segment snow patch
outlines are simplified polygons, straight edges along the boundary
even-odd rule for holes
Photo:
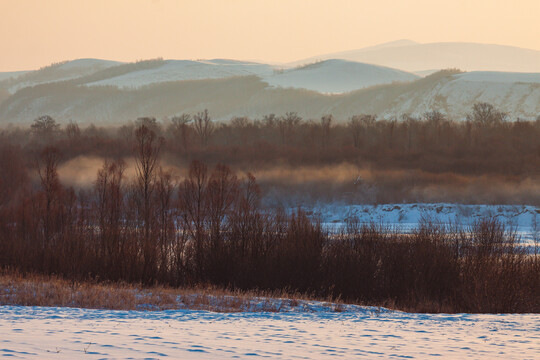
[[[462,228],[470,227],[475,222],[487,217],[494,217],[513,230],[521,237],[523,245],[533,246],[535,235],[540,241],[540,208],[535,206],[521,205],[470,205],[443,203],[424,203],[365,205],[329,204],[325,203],[314,206],[304,206],[305,211],[312,211],[312,216],[320,219],[324,226],[330,229],[338,229],[346,225],[347,221],[354,219],[362,223],[369,224],[373,223],[387,226],[405,231],[410,231],[418,227],[422,221],[430,221],[436,224],[445,225],[456,225]],[[293,211],[297,207],[292,207],[289,211]]]

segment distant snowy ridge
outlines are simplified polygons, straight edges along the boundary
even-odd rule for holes
[[[378,115],[387,116],[406,113],[420,115],[428,111],[437,110],[462,120],[476,102],[487,102],[508,113],[512,117],[521,117],[529,119],[534,119],[540,115],[540,73],[525,73],[491,72],[482,71],[457,74],[441,79],[429,86],[425,86],[420,93],[413,90],[401,94],[383,111]]]
[[[222,59],[202,60],[150,60],[127,64],[95,59],[83,59],[52,66],[0,81],[0,122],[27,123],[41,115],[48,114],[61,122],[72,120],[105,124],[121,122],[141,116],[170,117],[184,112],[193,113],[207,108],[215,120],[226,120],[236,116],[259,118],[270,113],[279,114],[295,110],[303,118],[314,119],[330,113],[340,122],[356,114],[367,113],[376,115],[380,118],[388,118],[405,114],[421,117],[425,112],[437,110],[455,120],[464,120],[476,102],[489,102],[508,114],[511,121],[519,118],[533,120],[540,116],[540,73],[477,71],[462,73],[451,71],[438,72],[425,77],[392,68],[346,60],[330,59],[296,67],[282,68],[260,63]],[[400,48],[410,46],[402,43],[388,48]]]
[[[173,81],[212,79],[217,79],[238,76],[257,76],[270,85],[276,87],[305,89],[325,93],[342,93],[357,90],[371,86],[396,82],[407,82],[419,79],[418,75],[384,67],[342,60],[332,59],[297,68],[288,68],[282,69],[263,64],[226,60],[206,60],[202,61],[180,60],[166,60],[162,66],[152,69],[137,71],[103,80],[86,84],[90,86],[103,85],[110,85],[119,87],[136,88],[157,83]]]
[[[68,61],[51,65],[38,70],[12,73],[0,73],[0,88],[4,88],[13,93],[23,88],[37,85],[75,79],[121,64],[120,62],[98,59],[75,59],[77,60]],[[8,80],[3,82],[1,80]],[[8,74],[14,74],[14,76]]]
[[[137,71],[99,81],[85,84],[89,86],[97,86],[110,85],[119,87],[136,88],[143,86],[164,82],[190,80],[217,79],[238,76],[248,76],[253,75],[262,77],[271,75],[273,71],[270,65],[230,60],[215,59],[213,60],[201,60],[197,61],[189,60],[167,60],[160,66],[156,68]]]
[[[295,66],[315,61],[336,58],[386,66],[412,72],[434,69],[458,68],[464,71],[493,71],[526,72],[540,72],[540,51],[510,46],[461,42],[440,42],[423,44],[408,40],[398,41],[360,49],[319,55],[290,63],[290,65]]]
[[[106,78],[82,83],[87,86],[114,86],[120,88],[135,89],[154,84],[177,81],[215,79],[221,79],[238,76],[255,76],[272,86],[279,87],[305,89],[325,93],[343,93],[377,85],[412,81],[418,79],[418,75],[386,67],[336,59],[328,60],[296,68],[282,68],[260,63],[223,59],[213,59],[209,60],[168,60],[156,62],[155,66],[141,69],[135,68],[127,73],[113,74]],[[94,59],[80,59],[52,66],[35,72],[29,72],[26,76],[17,78],[4,86],[12,93],[25,87],[51,82],[63,81],[86,76],[98,71],[115,66],[120,65],[120,63]],[[14,77],[12,73],[0,74],[0,79]]]
[[[292,69],[286,69],[279,73],[264,77],[264,81],[273,86],[288,88],[301,88],[326,93],[340,93],[352,91],[365,88],[372,86],[397,82],[408,82],[416,80],[420,76],[410,73],[385,67],[337,59],[331,59]]]

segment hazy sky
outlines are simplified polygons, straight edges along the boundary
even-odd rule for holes
[[[223,58],[285,62],[326,53],[354,49],[400,39],[409,39],[421,42],[464,41],[510,45],[540,50],[540,0],[297,0],[102,0],[0,0],[0,71],[33,69],[58,61],[90,57],[126,61],[159,57],[180,59]]]

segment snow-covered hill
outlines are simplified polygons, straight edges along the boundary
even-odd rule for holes
[[[266,64],[228,60],[216,59],[212,60],[167,60],[160,66],[149,69],[140,70],[85,84],[89,86],[101,86],[106,85],[134,89],[148,85],[174,81],[213,79],[218,79],[239,76],[255,76],[274,87],[306,89],[323,93],[342,93],[357,90],[371,86],[399,82],[410,82],[420,77],[417,75],[394,69],[355,62],[333,59],[294,68],[278,69]]]
[[[208,108],[214,119],[225,120],[235,116],[261,117],[270,113],[278,114],[293,111],[305,118],[318,118],[326,114],[333,114],[338,121],[360,113],[375,114],[383,118],[408,114],[419,116],[429,111],[438,110],[457,120],[464,119],[476,102],[489,102],[508,114],[510,119],[536,119],[540,114],[540,52],[503,46],[453,43],[435,44],[420,44],[404,40],[355,51],[336,54],[337,58],[294,67],[279,67],[269,64],[222,59],[204,60],[167,60],[157,59],[125,64],[100,59],[81,59],[53,65],[13,77],[13,73],[0,74],[0,123],[28,123],[40,115],[49,114],[61,122],[71,120],[102,123],[120,122],[142,116],[166,117],[185,112],[192,113]],[[517,70],[526,68],[533,72],[474,71],[462,73],[453,70],[432,73],[437,67],[461,67],[462,61],[480,68],[497,67],[495,62],[503,61],[506,68]],[[377,60],[365,57],[376,55],[396,64],[415,69],[430,69],[415,74],[397,69],[344,59]]]
[[[299,65],[315,61],[336,58],[386,66],[413,72],[434,69],[457,68],[466,71],[499,71],[522,72],[540,72],[540,51],[501,45],[458,42],[445,42],[421,44],[408,40],[399,41],[356,50],[321,55],[294,62],[290,65]]]
[[[438,110],[457,120],[464,119],[476,102],[488,102],[509,114],[509,119],[536,119],[540,114],[540,74],[485,72],[460,73],[441,72],[409,82],[400,82],[369,87],[342,94],[326,94],[314,91],[306,91],[305,87],[325,91],[337,90],[331,86],[366,86],[367,81],[362,72],[348,79],[344,76],[332,83],[334,76],[324,68],[341,68],[322,63],[323,71],[317,68],[322,64],[314,64],[314,69],[294,70],[263,76],[233,76],[238,71],[245,71],[245,67],[227,67],[230,77],[171,82],[170,71],[179,77],[186,76],[185,69],[188,64],[158,63],[134,67],[136,71],[131,71],[130,65],[119,65],[70,82],[45,84],[35,88],[27,87],[14,94],[0,94],[0,122],[28,123],[40,115],[49,114],[61,122],[76,118],[78,122],[116,123],[143,116],[165,117],[185,112],[192,113],[208,108],[214,119],[227,120],[234,116],[246,116],[258,118],[270,113],[280,114],[290,111],[296,111],[304,118],[319,118],[326,114],[333,114],[337,121],[343,121],[356,114],[365,113],[375,114],[382,118],[407,114],[419,116],[428,111]],[[223,75],[225,71],[218,67],[196,64],[196,68],[205,70],[206,74]],[[270,69],[254,65],[246,65],[267,73]],[[388,81],[387,75],[395,75],[391,69],[384,72],[383,80]],[[87,86],[98,83],[111,86]],[[363,68],[363,65],[354,64],[354,68]],[[296,80],[296,88],[289,87]]]
[[[487,102],[493,104],[507,113],[514,119],[518,117],[533,119],[540,115],[540,73],[484,72],[472,72],[452,75],[430,84],[426,82],[420,91],[414,88],[401,94],[384,110],[378,114],[384,116],[407,113],[418,115],[435,109],[459,119],[463,119],[476,102]]]
[[[91,86],[102,85],[110,85],[122,88],[137,88],[148,85],[165,82],[188,80],[217,79],[238,76],[246,76],[253,75],[261,77],[270,76],[273,72],[271,65],[231,60],[214,59],[197,61],[187,60],[168,60],[163,62],[162,65],[154,68],[139,70],[97,81],[85,84]]]
[[[120,63],[93,59],[80,59],[52,66],[20,76],[8,82],[0,83],[0,87],[12,93],[25,87],[74,79],[78,79],[78,84],[88,86],[112,86],[124,89],[138,89],[145,86],[169,82],[193,80],[222,79],[241,76],[254,76],[274,87],[306,89],[323,93],[343,93],[377,85],[417,80],[420,76],[395,69],[349,61],[334,59],[294,68],[278,68],[268,64],[223,59],[201,60],[154,60],[120,66]],[[12,73],[0,74],[0,78],[14,77]],[[101,71],[113,67],[108,71]]]
[[[340,93],[352,91],[376,85],[386,84],[398,82],[409,82],[418,79],[418,75],[390,68],[343,60],[335,59],[331,59],[296,68],[288,69],[264,78],[264,81],[273,86],[287,88],[301,88],[326,93]]]
[[[62,81],[73,79],[89,75],[102,70],[121,64],[120,62],[98,59],[79,59],[51,65],[35,71],[0,73],[0,87],[5,89],[12,93],[26,87],[33,86],[46,83]]]

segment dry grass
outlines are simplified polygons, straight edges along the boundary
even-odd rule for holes
[[[148,287],[136,286],[124,283],[73,282],[54,276],[45,276],[33,274],[25,275],[12,271],[6,270],[0,272],[0,305],[40,306],[53,307],[71,307],[116,310],[146,310],[151,311],[187,309],[220,312],[277,312],[295,309],[310,311],[305,307],[306,301],[318,300],[309,295],[282,291],[265,292],[259,291],[232,291],[216,287],[204,286],[192,288],[174,288],[159,286]],[[340,312],[345,310],[344,306],[340,299],[327,299],[324,305],[333,311]]]

